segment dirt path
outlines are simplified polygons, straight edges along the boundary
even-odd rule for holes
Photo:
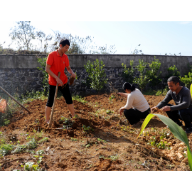
[[[22,170],[26,162],[34,162],[36,165],[39,157],[35,156],[36,151],[43,150],[42,159],[40,163],[38,163],[41,170],[46,170],[50,171],[55,170],[73,170],[77,171],[88,170],[102,171],[111,170],[123,170],[127,171],[134,170],[148,170],[146,171],[159,170],[167,171],[174,170],[189,170],[188,161],[186,155],[186,147],[177,139],[173,137],[168,128],[157,118],[153,118],[145,130],[145,133],[137,139],[140,128],[132,128],[124,117],[119,115],[118,111],[121,106],[125,105],[126,99],[114,94],[93,95],[84,98],[84,100],[78,101],[74,100],[75,112],[78,117],[71,119],[65,102],[63,98],[57,99],[54,115],[54,124],[50,130],[44,121],[44,112],[46,101],[36,100],[25,104],[26,108],[33,112],[29,114],[21,109],[14,115],[9,125],[0,128],[1,135],[6,135],[5,140],[16,144],[23,145],[34,138],[38,141],[47,136],[48,141],[39,143],[34,149],[19,153],[11,154],[6,155],[0,159],[0,166],[2,170]],[[165,97],[159,96],[145,96],[151,108],[156,105]],[[189,135],[189,141],[191,141],[191,135]]]

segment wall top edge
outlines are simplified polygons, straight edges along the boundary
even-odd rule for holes
[[[71,54],[71,55],[69,54],[68,56],[157,56],[172,57],[192,57],[192,55],[186,56],[188,55],[182,56],[184,55],[180,56],[164,55],[155,55],[139,54]],[[25,54],[27,55],[21,54],[0,54],[0,56],[46,56],[47,58],[47,54]]]

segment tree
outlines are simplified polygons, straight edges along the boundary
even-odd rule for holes
[[[53,51],[58,48],[60,40],[63,39],[69,39],[70,43],[70,47],[67,53],[68,54],[81,54],[85,53],[91,48],[90,43],[92,42],[92,38],[91,36],[87,36],[84,38],[82,38],[78,36],[73,36],[70,34],[68,34],[62,33],[58,31],[54,31],[54,35],[53,40],[54,38],[54,43],[52,44],[51,49]]]
[[[17,23],[17,25],[13,28],[12,28],[10,33],[9,35],[12,39],[12,40],[16,42],[18,46],[18,49],[24,49],[28,50],[32,49],[32,45],[31,41],[36,38],[35,33],[35,29],[32,25],[31,27],[31,21],[20,21],[15,23]]]
[[[72,44],[70,44],[70,47],[66,54],[83,54],[83,50],[81,50],[81,49],[77,43],[72,42]]]
[[[115,45],[110,45],[108,49],[107,45],[104,46],[100,46],[98,49],[100,50],[100,54],[114,54],[116,52],[115,47]]]
[[[142,51],[143,50],[140,50],[136,47],[132,53],[133,54],[143,54]],[[138,46],[139,47],[141,44],[138,45]]]
[[[39,40],[41,44],[41,48],[40,48],[42,51],[43,47],[42,49],[43,40],[45,37],[46,36],[44,32],[40,31],[37,31],[36,34],[37,39]]]
[[[110,45],[112,46],[107,47],[107,45],[97,47],[94,42],[93,44],[93,38],[95,37],[87,36],[84,38],[77,36],[72,36],[71,34],[67,34],[59,32],[60,31],[55,31],[54,34],[54,42],[51,49],[52,51],[58,48],[59,43],[61,39],[69,39],[70,43],[70,47],[67,53],[68,54],[87,54],[85,53],[92,54],[111,54],[116,52],[115,47],[115,45]]]

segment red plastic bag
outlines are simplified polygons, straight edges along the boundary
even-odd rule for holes
[[[1,99],[0,102],[0,112],[3,113],[6,111],[7,103],[5,99]]]

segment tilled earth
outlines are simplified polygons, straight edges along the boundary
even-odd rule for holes
[[[125,105],[127,99],[113,93],[112,94],[92,95],[83,98],[85,102],[74,100],[75,112],[77,116],[74,118],[71,117],[64,99],[61,97],[56,100],[52,128],[49,129],[44,117],[45,107],[47,100],[34,100],[23,105],[33,113],[30,114],[22,109],[19,109],[13,116],[10,123],[6,126],[0,127],[0,131],[7,141],[17,144],[19,140],[20,145],[27,143],[32,137],[38,141],[47,136],[48,140],[42,143],[39,143],[35,149],[18,153],[11,153],[6,155],[0,159],[0,168],[5,171],[14,170],[24,170],[25,163],[30,162],[37,164],[37,157],[33,154],[39,150],[43,150],[42,159],[39,164],[40,170],[53,171],[135,171],[155,171],[159,170],[166,171],[173,171],[177,170],[182,171],[190,171],[186,154],[186,147],[182,142],[175,138],[169,130],[159,119],[155,117],[150,121],[145,130],[144,134],[137,139],[141,126],[134,128],[129,124],[124,116],[119,116],[119,108]],[[165,96],[145,96],[151,108],[158,104]],[[192,137],[188,135],[190,146]]]

